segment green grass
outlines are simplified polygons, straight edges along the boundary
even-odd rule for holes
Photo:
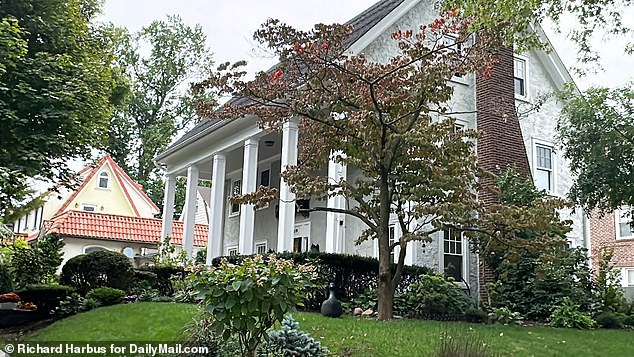
[[[634,332],[610,330],[582,331],[570,329],[557,329],[546,327],[529,327],[456,323],[446,323],[431,321],[401,320],[385,322],[349,317],[337,319],[325,318],[317,314],[298,313],[294,316],[303,329],[330,349],[334,355],[355,356],[433,356],[438,347],[440,337],[446,332],[458,341],[477,340],[486,344],[500,356],[572,356],[576,357],[607,356],[613,357],[634,355]],[[183,329],[196,313],[197,309],[194,305],[155,303],[138,303],[101,308],[59,321],[27,337],[26,341],[179,341],[183,336]]]
[[[58,321],[51,325],[28,336],[25,340],[34,342],[63,341],[75,341],[80,342],[87,341],[159,341],[164,342],[179,341],[183,335],[184,328],[192,319],[197,310],[196,306],[189,304],[159,303],[137,303],[133,304],[118,305],[100,308]]]

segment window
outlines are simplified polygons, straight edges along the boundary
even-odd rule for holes
[[[293,252],[307,252],[309,248],[310,223],[300,223],[295,225],[293,241]]]
[[[632,226],[632,220],[631,211],[629,207],[625,207],[621,209],[614,212],[615,216],[616,226],[616,239],[634,239],[634,230]]]
[[[535,184],[537,188],[546,190],[549,192],[554,192],[553,157],[553,148],[541,145],[536,145],[535,148],[536,163],[535,178]]]
[[[515,95],[523,97],[527,96],[526,80],[527,76],[526,60],[521,58],[516,57],[514,60],[514,81]]]
[[[395,225],[390,225],[389,228],[389,245],[391,246],[395,241]],[[393,248],[390,252],[390,260],[391,262],[395,262],[395,253]]]
[[[84,247],[84,254],[90,254],[90,253],[99,251],[103,251],[107,250],[106,248],[99,246],[88,246]]]
[[[236,246],[232,246],[234,247],[228,247],[227,250],[227,255],[230,256],[234,256],[238,255],[238,247]]]
[[[267,242],[260,242],[255,244],[255,253],[258,254],[266,254],[267,250]]]
[[[241,180],[235,180],[232,182],[231,193],[231,197],[239,195],[241,195]],[[240,210],[240,204],[231,202],[230,207],[230,215],[235,215],[239,214]]]
[[[270,185],[270,173],[271,173],[270,169],[265,169],[260,172],[260,177],[259,186],[269,187]]]
[[[626,282],[627,286],[634,287],[634,269],[626,269]]]
[[[96,205],[90,204],[82,204],[82,210],[90,212],[95,212],[97,207]]]
[[[103,171],[99,174],[98,187],[101,188],[109,188],[109,176],[108,172],[104,171]]]
[[[443,267],[445,275],[453,278],[458,282],[463,281],[463,270],[464,264],[463,260],[464,256],[464,251],[462,234],[452,229],[448,229],[443,232]]]

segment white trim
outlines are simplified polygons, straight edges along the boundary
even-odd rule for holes
[[[273,160],[268,160],[264,162],[260,161],[258,164],[256,189],[258,189],[262,186],[261,181],[262,173],[268,170],[268,186],[266,187],[272,187],[272,170],[271,168]],[[257,211],[269,208],[270,204],[268,202],[267,204],[263,206],[256,209],[256,211]]]
[[[111,250],[103,246],[97,245],[87,245],[82,248],[83,255],[84,254],[89,254],[85,252],[87,251],[86,250],[93,248],[98,248],[102,250],[108,251]]]
[[[552,173],[552,190],[545,190],[549,195],[558,196],[557,192],[558,182],[558,172],[559,166],[558,159],[557,150],[556,146],[552,142],[535,138],[533,137],[531,140],[531,152],[532,174],[535,185],[538,189],[542,189],[539,186],[538,188],[535,180],[537,171],[537,146],[546,147],[551,149]]]
[[[234,212],[233,209],[234,205],[231,201],[231,199],[234,195],[234,186],[235,182],[240,182],[240,188],[239,186],[240,193],[241,195],[242,187],[242,180],[241,176],[239,177],[234,177],[230,178],[230,188],[228,196],[228,200],[227,204],[229,207],[229,212],[228,216],[229,218],[241,216],[240,215],[241,208],[240,210],[241,205],[237,204],[238,210]]]
[[[96,189],[103,190],[111,190],[111,180],[113,175],[110,174],[107,170],[103,169],[101,169],[97,176],[96,185]],[[102,187],[100,186],[101,180],[103,174],[105,174],[106,182],[106,187]]]
[[[627,207],[622,207],[614,211],[615,236],[615,240],[627,240],[634,239],[634,233],[630,227],[631,235],[627,236],[621,236],[620,224],[623,223],[631,222],[632,218],[627,219],[622,217],[625,213],[630,213],[625,211],[630,209]]]
[[[302,242],[304,246],[302,252],[306,251],[306,252],[310,251],[311,243],[311,224],[310,220],[303,220],[305,221],[296,222],[294,226],[293,233],[293,237],[292,241],[291,252],[294,252],[294,243],[296,238],[304,237],[306,238],[305,242]],[[307,234],[302,234],[298,231],[302,226],[307,227]]]
[[[621,287],[634,287],[634,280],[630,284],[628,277],[629,279],[629,274],[633,274],[632,279],[634,279],[634,271],[634,267],[621,267],[620,269],[619,267],[620,279]]]
[[[256,241],[254,244],[254,253],[258,254],[258,253],[257,249],[259,245],[264,245],[264,253],[261,254],[266,254],[266,253],[268,250],[268,241],[264,240],[260,240],[262,241]]]
[[[469,248],[468,243],[468,239],[465,237],[464,232],[460,232],[461,240],[461,245],[462,267],[462,279],[468,282],[469,281],[468,264],[468,250]],[[439,248],[439,262],[438,271],[444,274],[444,257],[445,253],[444,246],[444,231],[440,231],[438,234]],[[465,283],[459,281],[455,281],[461,285]],[[458,255],[458,254],[447,253],[447,254]]]
[[[80,209],[83,211],[89,212],[93,212],[97,213],[98,211],[99,206],[97,204],[87,203],[81,203],[80,205]],[[86,208],[84,207],[90,207],[94,209],[92,211],[84,209]]]
[[[235,254],[233,255],[238,255],[239,253],[239,249],[238,245],[229,245],[231,246],[227,246],[225,252],[227,253],[224,255],[228,256],[232,255],[229,253],[233,250],[235,250]]]
[[[524,95],[517,94],[514,89],[515,99],[528,102],[530,99],[530,72],[529,57],[524,55],[514,54],[513,69],[514,69],[513,78],[515,78],[515,60],[521,60],[524,64]]]

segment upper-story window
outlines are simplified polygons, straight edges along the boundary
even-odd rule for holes
[[[536,144],[535,147],[535,184],[537,188],[552,192],[554,191],[554,161],[553,148],[548,146]]]
[[[237,179],[232,182],[231,190],[231,194],[230,197],[237,196],[242,194],[241,189],[241,180]],[[231,216],[236,215],[240,213],[240,204],[236,203],[230,202],[230,214]]]
[[[109,176],[108,172],[104,171],[102,171],[99,175],[98,183],[98,187],[101,188],[109,188]]]
[[[97,209],[97,205],[91,204],[82,204],[81,206],[83,211],[94,212],[96,212]]]
[[[616,230],[616,239],[634,239],[634,230],[632,227],[632,217],[630,207],[624,207],[614,212],[615,216]]]
[[[527,62],[525,59],[516,57],[514,60],[514,91],[516,96],[525,97],[527,96]]]

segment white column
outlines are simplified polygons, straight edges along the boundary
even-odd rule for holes
[[[187,252],[187,256],[191,257],[193,252],[194,232],[195,221],[197,201],[197,192],[199,173],[198,168],[192,164],[188,167],[187,174],[186,196],[185,200],[183,224],[184,224],[183,233],[183,249]]]
[[[212,169],[212,179],[210,203],[209,222],[209,231],[206,264],[211,265],[213,258],[222,256],[223,231],[224,197],[225,172],[226,168],[226,158],[224,154],[219,153],[214,155]]]
[[[173,175],[167,175],[165,182],[164,195],[162,226],[161,234],[160,238],[162,243],[167,235],[171,236],[172,232],[173,225],[174,207],[175,191],[175,187],[176,177]]]
[[[325,251],[329,253],[342,253],[344,248],[345,222],[345,214],[331,212],[327,212],[326,219],[326,244]],[[347,172],[347,168],[345,164],[339,163],[334,159],[338,156],[346,157],[340,152],[336,152],[332,154],[328,164],[328,179],[330,183],[337,183],[342,179],[346,180]],[[329,208],[346,209],[346,199],[341,195],[328,197],[327,206]]]
[[[250,138],[245,141],[244,146],[244,156],[242,182],[242,194],[252,193],[256,190],[257,178],[258,138]],[[240,207],[239,253],[242,255],[248,255],[253,253],[254,245],[254,236],[255,214],[254,205],[249,204],[245,204]]]
[[[283,178],[280,178],[280,193],[278,229],[277,252],[292,251],[293,247],[293,237],[295,222],[295,195]],[[287,166],[293,166],[297,165],[298,149],[298,118],[292,118],[283,124],[282,133],[281,173],[285,171]]]

